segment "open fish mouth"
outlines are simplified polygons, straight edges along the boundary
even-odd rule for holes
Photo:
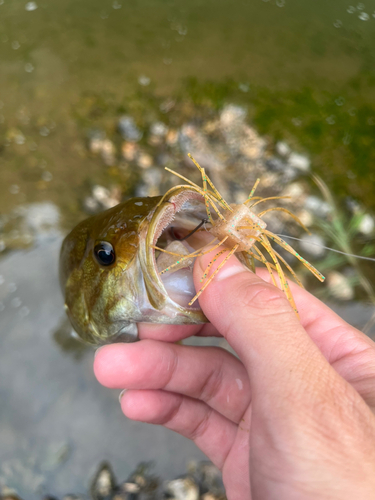
[[[198,302],[189,307],[189,303],[196,294],[193,279],[193,268],[196,257],[203,251],[205,247],[215,239],[209,232],[212,224],[208,222],[203,195],[185,187],[169,198],[168,202],[163,204],[160,211],[157,207],[149,229],[151,237],[148,242],[155,272],[161,285],[170,299],[181,307],[192,310],[200,310]]]

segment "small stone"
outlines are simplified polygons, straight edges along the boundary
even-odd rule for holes
[[[114,474],[110,465],[106,462],[101,464],[101,465],[92,482],[91,488],[90,489],[93,500],[102,500],[110,498],[110,496],[116,488],[116,480]]]
[[[265,164],[268,170],[276,172],[280,172],[284,171],[287,166],[287,164],[279,158],[273,157],[274,158],[270,158],[265,161]]]
[[[111,208],[117,205],[121,198],[121,191],[115,188],[110,191],[106,188],[99,185],[95,185],[92,191],[92,197],[98,202],[106,209]]]
[[[169,129],[168,128],[163,122],[154,122],[150,128],[150,132],[153,136],[154,135],[165,137],[167,134]]]
[[[290,155],[291,151],[291,149],[288,145],[288,144],[282,141],[279,141],[276,145],[276,152],[281,156],[286,157]]]
[[[107,139],[105,139],[104,141],[103,139],[101,146],[101,150],[100,152],[103,160],[107,166],[115,165],[116,161],[115,157],[116,153],[116,149],[114,144],[111,140]]]
[[[45,182],[49,182],[53,179],[53,175],[48,171],[44,171],[41,176],[42,180],[47,181]]]
[[[26,72],[30,73],[34,71],[34,66],[30,63],[26,63],[24,67]]]
[[[201,498],[201,500],[218,500],[219,497],[211,493],[205,493]]]
[[[124,142],[122,145],[121,150],[123,158],[128,161],[135,161],[139,148],[134,142]]]
[[[25,10],[28,11],[33,11],[37,9],[38,7],[38,6],[35,1],[32,1],[28,2],[25,6]]]
[[[150,78],[144,75],[141,75],[138,79],[138,83],[142,86],[148,86],[150,84],[151,80]]]
[[[316,234],[305,234],[301,236],[300,246],[303,251],[316,258],[320,258],[324,256],[327,250],[324,247],[326,242],[322,237]]]
[[[371,215],[367,214],[364,214],[362,218],[358,227],[358,231],[363,234],[366,235],[370,235],[374,230],[375,224],[374,219]]]
[[[299,182],[296,182],[289,184],[282,193],[283,196],[287,196],[291,198],[292,201],[299,200],[303,197],[306,193],[304,186]]]
[[[148,141],[151,145],[156,146],[161,144],[165,138],[167,134],[169,129],[168,128],[163,122],[156,122],[151,125],[150,130]]]
[[[83,208],[87,213],[91,214],[95,214],[100,208],[100,203],[94,197],[90,196],[88,197],[86,197],[83,202]]]
[[[173,129],[172,129],[170,130],[169,130],[166,136],[166,143],[170,146],[172,146],[176,144],[178,140],[178,134],[177,130]]]
[[[138,142],[142,138],[143,134],[139,129],[135,123],[134,119],[131,116],[125,115],[119,119],[118,123],[118,127],[123,138],[130,141],[134,142]]]
[[[343,274],[336,271],[330,271],[327,276],[327,285],[330,292],[332,296],[340,300],[352,300],[354,297],[354,290],[348,279]]]
[[[140,487],[139,485],[135,483],[125,482],[124,484],[123,482],[122,488],[126,493],[135,494],[139,492],[140,491]]]
[[[142,152],[138,155],[137,162],[138,166],[144,169],[147,169],[151,167],[153,163],[153,161],[152,157],[148,154]]]
[[[168,482],[164,491],[164,494],[171,500],[199,500],[199,488],[193,478],[189,477],[186,477],[173,480]]]
[[[332,209],[330,205],[328,203],[321,199],[315,196],[312,195],[307,197],[304,204],[306,209],[311,211],[312,213],[318,217],[325,217],[330,213]]]
[[[293,167],[304,172],[308,172],[310,169],[310,161],[306,156],[296,153],[291,153],[288,159],[289,164]]]
[[[303,208],[296,213],[297,216],[303,224],[307,227],[309,227],[313,225],[314,221],[314,219],[311,213]]]

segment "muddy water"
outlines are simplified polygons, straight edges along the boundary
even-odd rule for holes
[[[117,120],[125,112],[135,117],[139,126],[161,119],[177,127],[198,113],[213,113],[230,101],[246,107],[249,119],[272,144],[282,140],[310,158],[313,170],[321,174],[342,205],[348,195],[370,212],[374,210],[375,164],[374,150],[375,114],[375,1],[353,2],[343,0],[304,2],[296,0],[207,1],[89,0],[38,0],[31,2],[16,0],[0,0],[0,214],[8,216],[14,208],[36,202],[53,202],[61,212],[61,225],[66,229],[85,215],[81,204],[96,183],[107,187],[120,182],[124,195],[132,195],[143,173],[121,179],[115,165],[109,168],[87,149],[88,137],[93,129],[103,131],[118,145]],[[116,402],[117,393],[100,388],[91,375],[92,351],[80,350],[66,342],[56,267],[59,237],[55,234],[26,251],[9,251],[0,262],[0,483],[16,488],[22,496],[33,499],[44,493],[60,494],[85,491],[88,479],[101,459],[111,459],[119,476],[125,478],[139,460],[157,460],[157,472],[170,477],[184,470],[187,458],[202,457],[189,442],[166,431],[125,421]],[[371,316],[373,308],[353,303],[338,310],[358,327],[362,327]],[[160,105],[168,99],[177,104],[170,112],[162,111]]]

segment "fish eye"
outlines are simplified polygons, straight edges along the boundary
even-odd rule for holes
[[[97,243],[94,248],[94,254],[98,263],[104,266],[108,266],[114,263],[115,259],[115,253],[113,247],[110,243],[103,241],[98,243]]]

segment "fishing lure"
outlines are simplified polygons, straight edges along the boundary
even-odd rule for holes
[[[187,254],[180,254],[154,246],[155,249],[178,258],[171,265],[160,271],[160,275],[171,271],[185,262],[213,251],[218,248],[220,249],[206,268],[201,279],[202,286],[190,302],[189,306],[193,305],[202,293],[209,285],[215,276],[234,253],[241,253],[243,258],[250,263],[251,268],[255,268],[254,259],[265,265],[275,286],[278,286],[273,271],[277,272],[282,290],[288,299],[296,314],[298,314],[294,299],[280,262],[285,266],[299,285],[304,287],[297,275],[286,261],[271,245],[271,241],[277,243],[285,250],[296,257],[316,278],[323,282],[325,277],[286,242],[279,236],[267,230],[267,225],[262,218],[265,214],[274,211],[281,211],[286,213],[298,223],[309,233],[308,229],[304,225],[299,218],[283,207],[272,207],[258,213],[254,212],[254,207],[266,201],[287,198],[282,196],[277,196],[265,198],[253,197],[261,179],[257,179],[246,201],[242,204],[228,204],[217,190],[205,171],[192,156],[187,154],[201,173],[203,188],[199,186],[180,174],[168,168],[166,170],[187,182],[191,188],[195,189],[204,199],[207,216],[189,235],[184,237],[181,241],[191,236],[203,226],[214,238],[208,243],[209,249],[205,251],[207,244],[195,251]],[[211,267],[218,257],[224,253],[228,253],[214,272],[210,274]],[[173,188],[162,197],[160,203],[167,199]],[[266,258],[263,251],[266,251],[271,261]]]

